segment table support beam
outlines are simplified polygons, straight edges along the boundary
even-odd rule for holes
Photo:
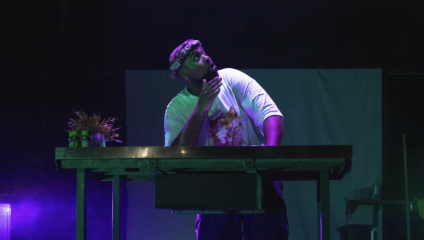
[[[76,195],[77,199],[77,211],[76,230],[76,239],[79,240],[85,240],[86,238],[86,208],[85,187],[85,169],[81,168],[77,168],[77,174],[76,178],[77,182],[77,191]]]

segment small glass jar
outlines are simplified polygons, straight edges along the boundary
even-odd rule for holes
[[[81,133],[81,147],[90,147],[90,132],[85,130],[82,130]]]
[[[96,133],[91,135],[91,145],[89,146],[94,147],[105,147],[105,140],[104,135],[99,133]]]
[[[73,131],[70,131],[69,134],[69,146],[70,148],[81,147],[80,135],[79,131],[75,131],[77,130]]]

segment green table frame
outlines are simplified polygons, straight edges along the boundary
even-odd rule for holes
[[[340,180],[351,170],[352,146],[344,145],[334,145],[332,146],[272,146],[238,147],[158,147],[154,146],[90,148],[56,148],[56,166],[59,171],[76,171],[77,198],[76,240],[86,240],[86,216],[85,183],[86,177],[96,178],[102,180],[111,180],[113,184],[112,190],[113,200],[112,208],[113,232],[113,240],[120,240],[120,223],[119,219],[120,213],[120,184],[121,180],[132,181],[153,181],[155,174],[180,174],[194,172],[202,173],[231,172],[262,173],[272,180],[317,180],[317,205],[318,209],[317,222],[319,226],[317,236],[320,240],[330,240],[330,217],[329,180]],[[193,213],[193,209],[187,212]],[[203,212],[200,208],[198,213]]]

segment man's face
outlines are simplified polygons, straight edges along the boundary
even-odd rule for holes
[[[191,81],[196,82],[202,82],[205,78],[208,82],[218,75],[216,66],[209,56],[208,57],[203,48],[200,45],[198,48],[192,51],[185,61],[183,65],[186,71],[188,77]]]

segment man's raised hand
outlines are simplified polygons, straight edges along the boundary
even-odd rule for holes
[[[222,78],[219,77],[215,77],[208,83],[204,78],[203,83],[203,87],[201,92],[199,96],[198,104],[199,110],[206,113],[209,110],[220,91],[220,87],[222,86]]]

